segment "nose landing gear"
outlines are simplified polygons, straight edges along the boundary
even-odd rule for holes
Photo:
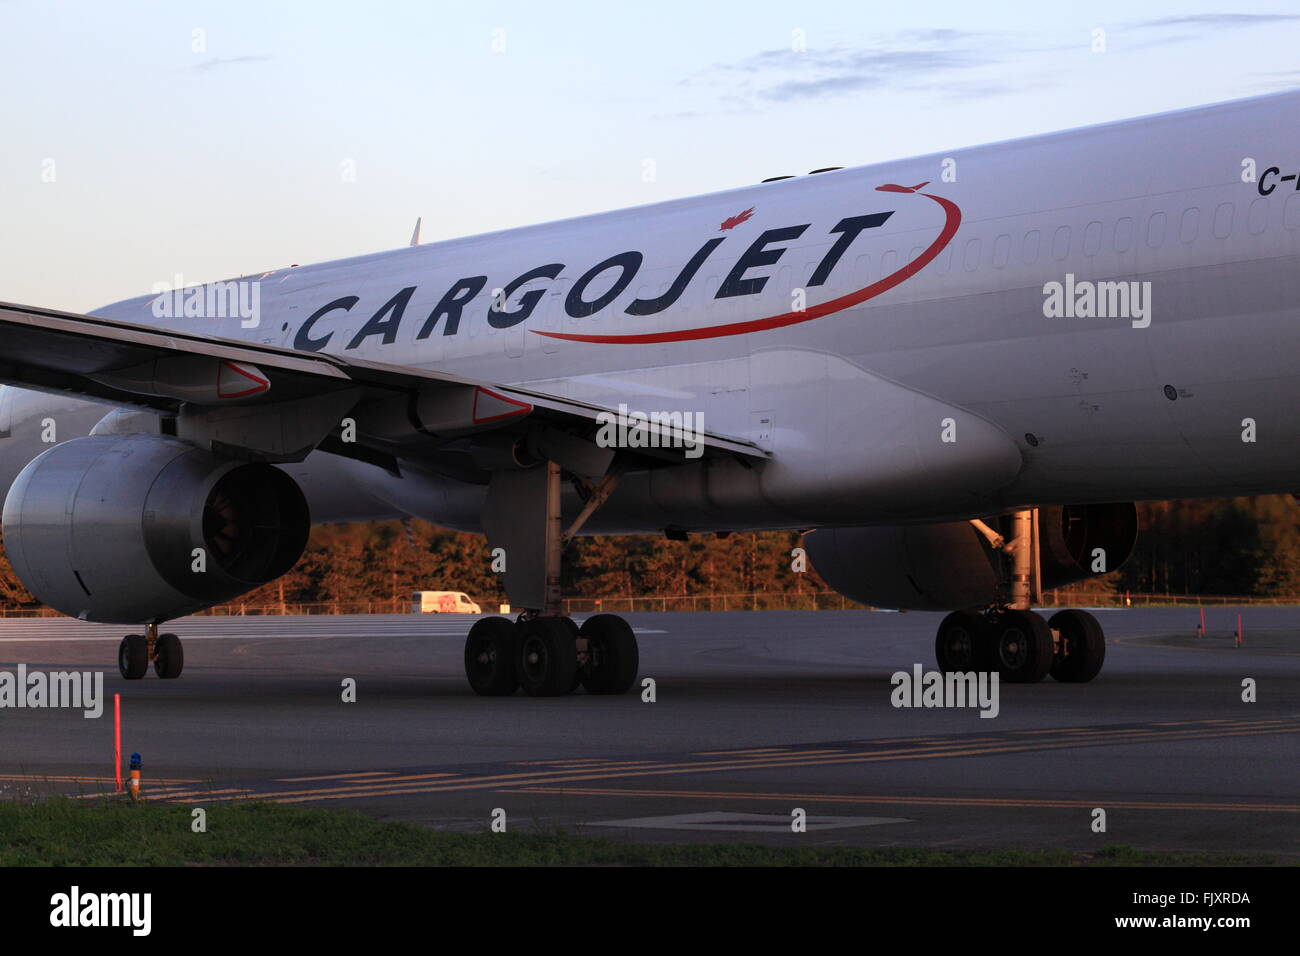
[[[120,644],[118,657],[119,671],[123,679],[136,680],[144,677],[151,661],[158,678],[173,679],[180,676],[184,663],[183,647],[178,636],[170,633],[158,635],[158,624],[146,625],[146,635],[127,635]]]

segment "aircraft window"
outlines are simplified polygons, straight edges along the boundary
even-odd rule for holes
[[[1166,223],[1166,215],[1162,212],[1156,212],[1148,219],[1147,234],[1147,246],[1154,248],[1159,246],[1164,242]]]
[[[1053,238],[1052,251],[1053,258],[1059,261],[1065,259],[1069,252],[1070,236],[1071,231],[1069,226],[1061,226],[1056,231]]]
[[[1199,208],[1191,207],[1184,211],[1182,218],[1180,230],[1180,241],[1185,244],[1196,240],[1199,230]]]
[[[1088,256],[1093,256],[1100,250],[1101,240],[1102,225],[1100,221],[1092,221],[1086,226],[1083,242],[1083,253]]]
[[[1258,235],[1265,231],[1267,226],[1268,212],[1267,200],[1263,198],[1256,198],[1252,203],[1248,212],[1248,229],[1251,234]]]
[[[470,321],[466,321],[469,337],[473,338],[478,336],[480,327],[486,324],[485,314],[493,301],[490,294],[481,294],[473,298],[462,315]]]
[[[1216,210],[1213,223],[1213,235],[1220,240],[1226,238],[1231,234],[1234,211],[1233,203],[1226,202],[1219,205]]]
[[[1123,217],[1116,222],[1114,239],[1115,249],[1119,252],[1125,252],[1131,247],[1133,235],[1133,220],[1128,217]]]
[[[854,288],[861,288],[866,286],[870,281],[870,267],[869,256],[862,255],[856,258],[853,275],[853,284]]]
[[[822,292],[830,297],[834,297],[837,284],[828,278],[820,288]],[[807,262],[804,270],[805,282],[811,278],[817,267],[818,262]],[[772,284],[770,282],[764,286],[765,289]]]
[[[1011,240],[1009,235],[1003,234],[996,237],[993,253],[993,265],[997,268],[1001,268],[1005,266],[1009,260]]]
[[[895,250],[890,249],[883,253],[881,260],[881,275],[886,276],[892,274],[897,268],[897,254]]]
[[[938,258],[936,264],[936,271],[939,276],[947,275],[950,271],[953,257],[952,246],[948,245],[944,249]]]
[[[1040,241],[1041,237],[1038,230],[1032,230],[1025,234],[1023,246],[1022,257],[1026,265],[1031,265],[1036,262],[1039,254]]]
[[[967,242],[964,253],[963,266],[966,272],[972,272],[976,270],[979,264],[980,248],[980,242],[979,238],[973,238]]]
[[[774,278],[764,287],[764,292],[786,297],[783,303],[778,303],[777,308],[788,308],[793,309],[795,302],[793,292],[793,274],[792,269],[789,265],[781,267]]]
[[[1292,230],[1300,228],[1300,196],[1293,194],[1287,201],[1284,207],[1284,214],[1283,221],[1285,228]]]
[[[650,300],[656,297],[655,293],[651,286],[645,285],[638,287],[632,301],[643,300]],[[570,316],[571,321],[575,320]]]

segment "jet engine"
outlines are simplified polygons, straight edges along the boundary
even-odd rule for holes
[[[816,570],[832,588],[858,602],[875,607],[921,610],[956,610],[1006,602],[1009,592],[1010,559],[970,522],[855,528],[818,529],[805,535],[804,546]],[[1041,588],[1046,591],[1117,569],[1131,556],[1137,535],[1137,511],[1132,503],[1043,507],[1039,514],[1039,555]],[[1010,540],[1013,534],[1010,515],[984,519],[986,526]]]
[[[185,442],[159,435],[107,435],[78,438],[57,444],[28,464],[12,485],[3,508],[3,544],[16,575],[39,600],[65,614],[89,621],[147,625],[176,618],[232,599],[284,574],[303,553],[311,525],[306,499],[293,478],[271,465],[224,460]]]

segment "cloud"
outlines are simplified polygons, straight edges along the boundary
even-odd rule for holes
[[[1257,78],[1254,83],[1254,91],[1262,93],[1293,91],[1300,91],[1300,70],[1293,70],[1251,74]]]
[[[274,57],[267,55],[249,55],[245,56],[222,58],[210,58],[187,68],[192,72],[204,73],[222,69],[239,64],[269,61]]]
[[[759,101],[790,102],[846,96],[867,89],[941,87],[950,81],[964,87],[969,84],[958,79],[961,74],[998,63],[1007,45],[1004,39],[953,29],[903,31],[891,42],[858,47],[842,45],[804,49],[768,49],[732,62],[716,63],[679,82],[682,86],[721,85],[729,89],[730,97],[752,104]]]
[[[1300,22],[1300,14],[1207,13],[1170,16],[1122,24],[1118,29],[1130,31],[1134,34],[1134,42],[1127,44],[1130,49],[1139,50],[1189,42],[1206,36],[1225,31],[1264,25],[1285,25]]]
[[[1173,16],[1138,22],[1133,25],[1137,28],[1153,28],[1199,26],[1218,28],[1227,28],[1300,21],[1300,15],[1282,14],[1211,13],[1204,14]]]
[[[767,99],[784,102],[795,100],[842,95],[863,89],[884,86],[884,81],[877,76],[863,75],[841,75],[806,81],[788,81],[762,91],[760,95]]]

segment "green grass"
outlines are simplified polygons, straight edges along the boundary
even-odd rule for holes
[[[355,811],[311,809],[252,802],[208,806],[206,834],[191,832],[191,808],[166,804],[129,804],[113,798],[87,802],[64,798],[28,802],[0,802],[0,865],[138,866],[197,865],[358,865],[543,866],[547,865],[884,866],[1270,865],[1279,862],[1268,856],[1146,852],[1116,845],[1094,852],[997,850],[953,851],[918,848],[788,848],[741,844],[634,844],[555,831],[462,834],[444,832],[420,826],[378,821]]]

